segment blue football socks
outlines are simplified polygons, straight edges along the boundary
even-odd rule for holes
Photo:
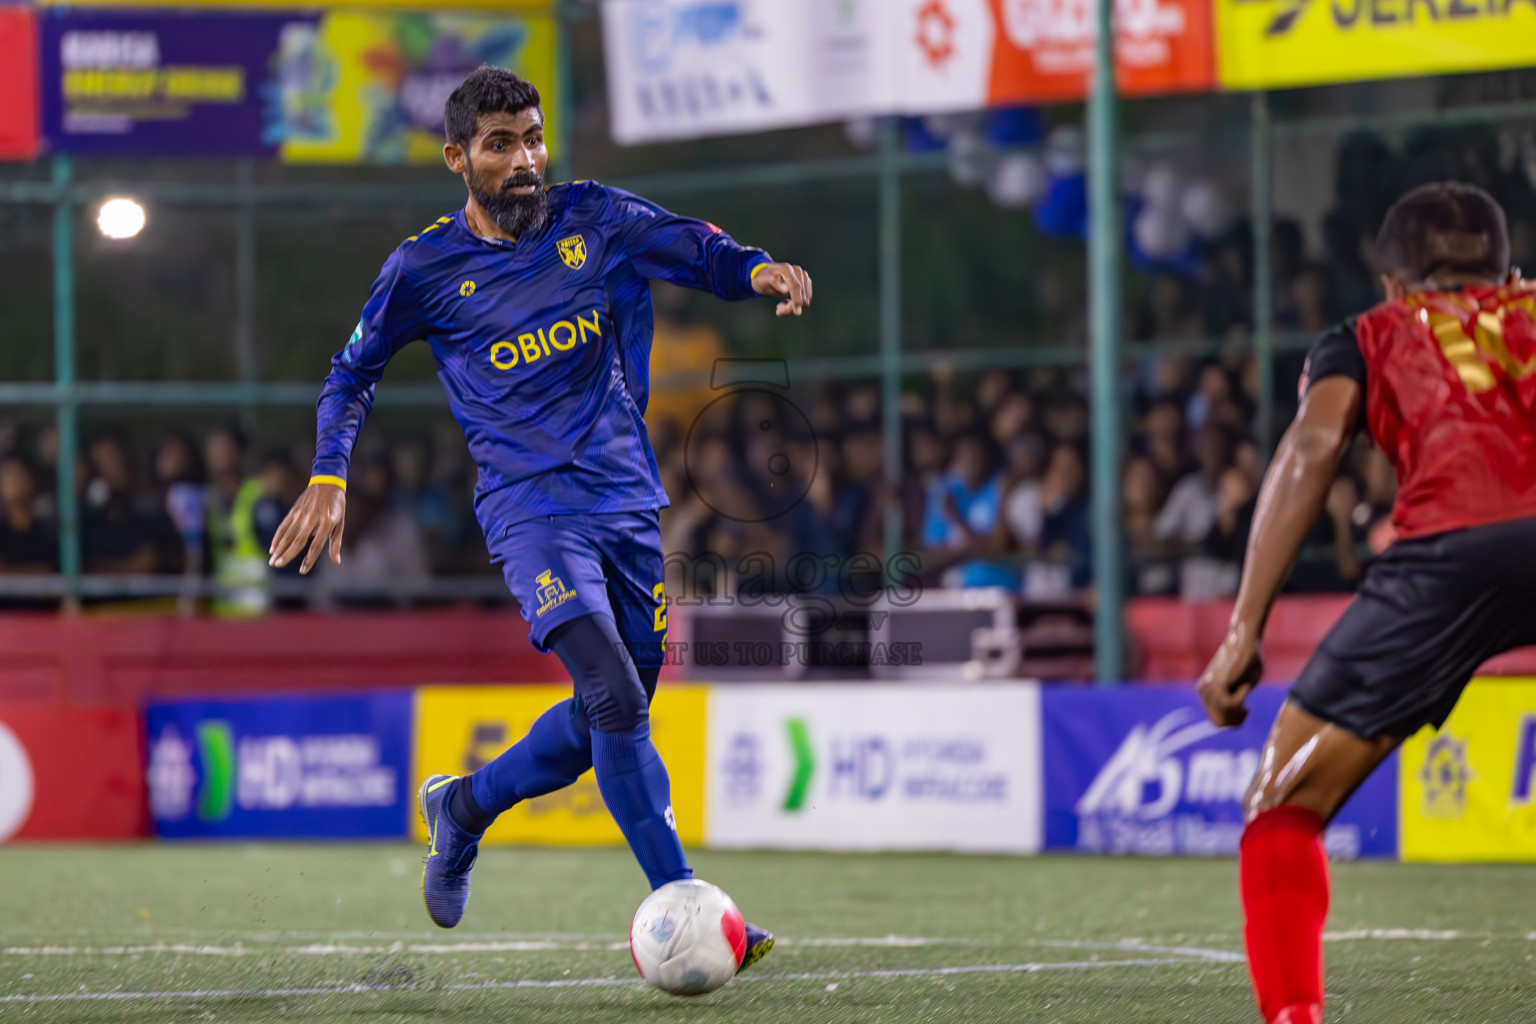
[[[619,826],[653,889],[669,882],[693,877],[677,835],[670,800],[670,782],[666,768],[652,742],[648,719],[630,729],[612,732],[592,731],[592,751],[599,787],[608,809]]]

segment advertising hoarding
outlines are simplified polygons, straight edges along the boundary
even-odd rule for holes
[[[464,775],[484,765],[525,735],[532,724],[552,706],[571,697],[571,686],[447,686],[423,688],[417,691],[415,777],[436,773]],[[665,762],[671,782],[672,803],[678,834],[685,845],[697,845],[704,840],[704,753],[708,688],[696,686],[664,686],[658,693],[649,713],[653,742]],[[517,805],[499,817],[484,835],[487,843],[529,843],[559,845],[616,845],[625,842],[603,801],[593,772],[589,770],[570,787]],[[426,840],[427,832],[418,817],[412,826],[418,838]]]
[[[1093,0],[699,0],[609,0],[604,5],[604,34],[614,138],[627,143],[752,131],[860,117],[974,110],[994,106],[1082,99],[1087,94],[1093,60]],[[1135,95],[1209,89],[1215,85],[1211,16],[1208,0],[1118,0],[1116,52],[1120,90]]]
[[[351,11],[143,11],[55,8],[42,15],[40,68],[44,135],[55,150],[85,154],[278,157],[289,162],[433,163],[441,161],[443,104],[464,76],[483,63],[508,67],[541,85],[547,119],[558,117],[555,22],[546,16],[499,16],[468,13]]]
[[[1220,86],[1229,89],[1269,89],[1378,78],[1414,77],[1536,65],[1536,5],[1507,2],[1480,3],[1475,0],[1214,0]]]
[[[1028,854],[1040,848],[1040,727],[1038,686],[1011,683],[984,685],[717,685],[710,700],[707,802],[708,844],[719,847],[836,850],[945,850]]]
[[[1414,861],[1536,861],[1536,679],[1483,679],[1472,682],[1441,730],[1424,729],[1406,742],[1400,752],[1402,858]]]
[[[1279,687],[1257,689],[1249,699],[1250,717],[1240,728],[1219,731],[1208,720],[1191,686],[1129,686],[1111,689],[1055,686],[1045,689],[1042,700],[1045,795],[1045,842],[1048,849],[1143,855],[1235,855],[1243,827],[1242,799],[1258,765],[1263,742],[1285,696]],[[1335,859],[1397,856],[1397,767],[1389,759],[1356,793],[1325,833],[1325,847]]]
[[[39,118],[36,19],[34,12],[27,6],[0,6],[0,99],[0,160],[26,160],[35,156],[39,147]]]
[[[156,834],[163,837],[390,838],[406,836],[408,815],[416,812],[410,770],[411,693],[403,691],[339,697],[310,697],[150,703],[145,714],[148,749],[147,785],[150,811]]]

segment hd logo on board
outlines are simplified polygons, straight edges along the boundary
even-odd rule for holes
[[[1029,684],[870,687],[828,684],[815,687],[734,685],[713,691],[709,710],[708,841],[715,846],[796,849],[906,849],[1029,852],[1039,849],[1039,689]]]
[[[145,715],[149,757],[145,775],[149,806],[156,832],[162,836],[287,837],[326,836],[391,837],[405,834],[410,742],[410,694],[402,692],[330,698],[282,698],[236,701],[176,701],[149,705]]]

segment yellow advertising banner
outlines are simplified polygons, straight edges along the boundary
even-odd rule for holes
[[[1407,861],[1536,861],[1536,685],[1536,680],[1489,679],[1473,681],[1445,725],[1437,732],[1425,730],[1408,740],[1400,753],[1401,855]]]
[[[463,774],[481,767],[525,735],[537,718],[572,692],[568,685],[500,687],[487,686],[425,687],[416,692],[415,779],[434,773]],[[707,688],[700,686],[665,686],[658,694],[650,715],[653,741],[666,764],[671,780],[673,809],[680,838],[685,845],[700,845],[704,839]],[[589,770],[570,788],[514,806],[486,832],[485,842],[584,846],[622,844],[623,838],[605,807],[593,773]],[[412,829],[425,842],[427,833],[418,816]]]
[[[1264,89],[1368,79],[1466,72],[1536,64],[1536,4],[1528,0],[1213,0],[1216,7],[1218,79],[1224,89]]]
[[[470,70],[482,63],[507,68],[539,86],[546,122],[557,123],[560,116],[557,53],[558,26],[553,18],[540,16],[506,17],[480,14],[332,11],[312,25],[294,24],[284,33],[277,59],[286,129],[279,152],[283,161],[297,163],[442,163],[443,103]]]

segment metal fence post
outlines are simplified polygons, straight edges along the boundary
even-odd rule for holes
[[[1257,403],[1255,433],[1262,463],[1267,464],[1275,442],[1274,375],[1274,273],[1271,244],[1273,211],[1273,122],[1265,91],[1256,91],[1251,97],[1251,137],[1252,181],[1251,212],[1253,251],[1254,357],[1257,363]]]
[[[887,118],[882,125],[880,137],[879,188],[880,371],[881,379],[884,478],[888,497],[882,514],[886,563],[902,548],[904,530],[900,487],[903,473],[900,404],[901,380],[902,286],[901,129],[899,118]]]
[[[72,168],[68,155],[57,155],[52,160],[52,179],[55,190],[53,214],[53,281],[55,381],[58,392],[56,415],[58,446],[56,474],[61,573],[64,579],[64,598],[66,606],[78,606],[82,566],[79,506],[75,469],[79,448],[76,392],[74,227],[75,213],[71,194]]]
[[[1117,117],[1112,0],[1097,0],[1095,69],[1088,111],[1088,150],[1090,231],[1089,249],[1090,313],[1092,551],[1097,604],[1094,620],[1096,678],[1100,685],[1113,685],[1121,680],[1124,671],[1123,594],[1119,464],[1122,442],[1118,387],[1120,367],[1121,227],[1117,146]]]
[[[241,198],[237,211],[236,285],[236,325],[234,339],[236,364],[239,380],[254,392],[259,376],[256,330],[257,306],[257,211],[255,193],[255,165],[253,159],[239,161],[238,176]],[[251,436],[255,433],[257,411],[255,403],[248,399],[241,409],[242,426]]]

